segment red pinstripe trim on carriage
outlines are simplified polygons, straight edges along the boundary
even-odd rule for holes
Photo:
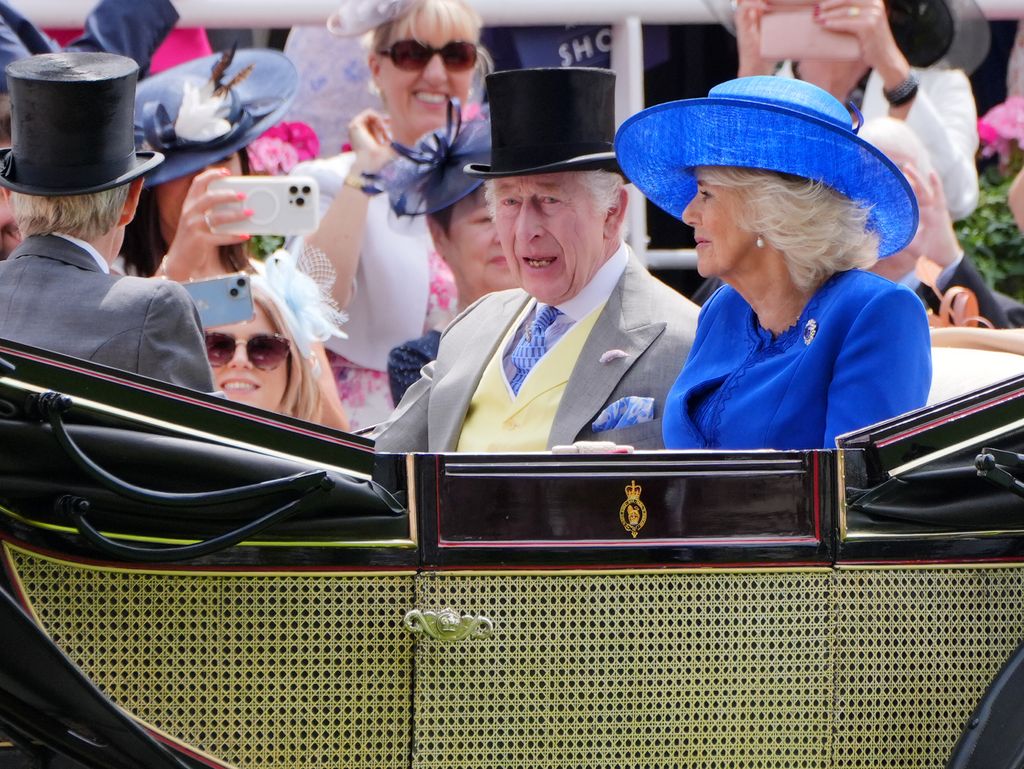
[[[66,370],[84,374],[101,380],[126,386],[144,392],[157,395],[239,417],[261,424],[282,428],[295,433],[316,438],[362,451],[366,453],[373,453],[373,448],[322,433],[284,423],[270,418],[244,413],[235,409],[185,395],[171,392],[167,390],[134,382],[112,375],[101,373],[84,368],[0,346],[0,352],[5,351],[13,355]]]
[[[876,445],[881,448],[906,439],[936,427],[950,423],[1008,401],[1024,396],[1024,391],[1018,391],[977,405],[968,409],[950,414],[922,425],[915,427],[881,440],[877,441]]]

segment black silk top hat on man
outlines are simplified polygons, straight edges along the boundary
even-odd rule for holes
[[[131,58],[105,53],[68,52],[38,55],[13,62],[6,67],[11,104],[12,148],[0,150],[0,185],[16,192],[41,196],[59,196],[93,193],[125,184],[156,167],[164,159],[160,153],[135,151],[133,121],[138,66]]]
[[[491,178],[572,171],[605,170],[621,173],[614,154],[615,116],[615,74],[610,70],[594,68],[534,68],[496,72],[487,76],[486,85],[490,107],[492,146],[490,164],[476,163],[467,165],[464,170],[470,176]]]

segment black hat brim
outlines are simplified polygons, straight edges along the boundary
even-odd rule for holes
[[[553,163],[527,167],[494,169],[491,164],[475,163],[467,164],[463,169],[466,174],[473,177],[482,179],[544,174],[571,171],[604,170],[624,175],[620,168],[614,152],[603,152],[578,156]]]
[[[126,184],[152,171],[164,161],[163,153],[152,151],[137,151],[135,155],[134,165],[126,171],[115,177],[98,184],[83,187],[79,186],[57,187],[20,183],[17,178],[17,164],[15,160],[10,177],[0,174],[0,186],[15,192],[43,197],[76,195],[96,193]],[[0,168],[6,168],[12,161],[10,148],[0,149]]]

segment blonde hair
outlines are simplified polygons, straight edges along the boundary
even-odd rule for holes
[[[792,175],[758,169],[731,167],[700,167],[699,171],[702,181],[734,189],[740,196],[742,203],[736,226],[757,234],[783,254],[791,279],[800,290],[813,290],[833,274],[855,268],[869,268],[878,258],[878,236],[867,229],[869,210],[823,183]]]
[[[398,40],[415,38],[415,33],[424,29],[436,29],[453,40],[461,40],[478,44],[483,22],[477,11],[463,0],[419,0],[403,14],[379,25],[364,36],[364,44],[372,54],[376,54]],[[493,61],[486,49],[478,45],[477,76],[482,78],[493,69]]]
[[[274,298],[258,285],[252,285],[253,301],[265,312],[277,332],[289,339],[291,350],[287,360],[287,384],[278,411],[283,414],[307,421],[315,422],[319,420],[321,411],[321,394],[317,378],[314,372],[312,360],[302,355]]]
[[[59,232],[88,241],[107,233],[117,225],[128,196],[130,185],[126,184],[95,193],[61,196],[41,196],[10,192],[10,202],[13,214],[23,237],[46,235]]]

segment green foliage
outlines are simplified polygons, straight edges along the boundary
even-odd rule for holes
[[[1008,167],[992,165],[986,168],[979,177],[980,189],[978,206],[970,216],[956,223],[955,228],[965,254],[972,259],[987,281],[998,290],[1024,302],[1024,235],[1016,224],[1007,204],[1008,190],[1021,164],[1019,152]]]
[[[247,244],[250,257],[259,261],[263,261],[276,250],[284,247],[285,239],[283,236],[270,235],[253,235]]]

